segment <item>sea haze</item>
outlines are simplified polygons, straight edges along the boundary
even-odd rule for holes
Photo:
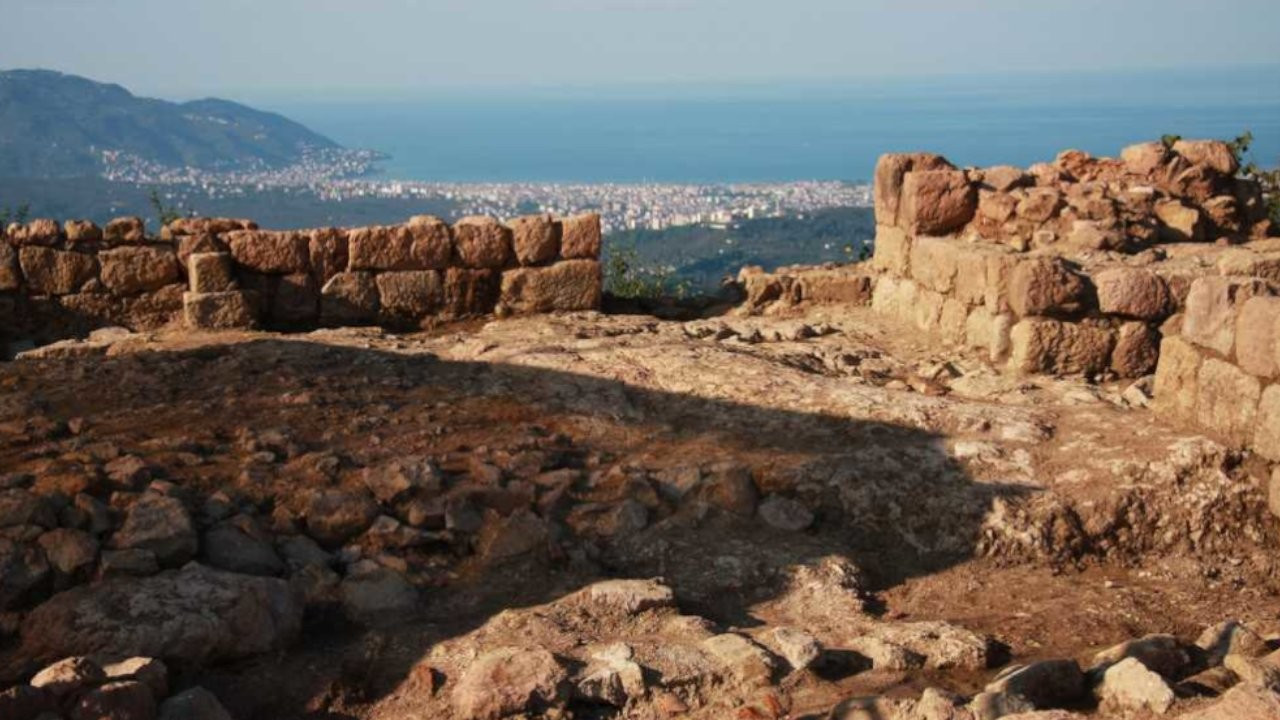
[[[464,182],[745,182],[813,179],[862,180],[869,178],[877,156],[888,151],[929,150],[942,153],[960,165],[1027,164],[1050,159],[1061,149],[1072,147],[1113,156],[1124,145],[1170,133],[1191,137],[1232,138],[1247,128],[1255,134],[1254,159],[1266,166],[1280,165],[1280,66],[1215,70],[1134,72],[1122,74],[1027,75],[721,87],[628,88],[513,91],[488,95],[451,93],[396,98],[359,96],[258,101],[349,147],[378,149],[392,156],[383,165],[385,178]]]

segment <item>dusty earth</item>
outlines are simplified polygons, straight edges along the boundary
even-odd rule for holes
[[[159,655],[168,665],[168,690],[203,686],[236,718],[774,718],[974,718],[1053,709],[1100,718],[1214,713],[1219,694],[1237,682],[1263,701],[1280,637],[1280,522],[1267,511],[1265,467],[1210,440],[1155,421],[1142,382],[1010,376],[860,308],[810,308],[793,317],[660,320],[648,316],[587,314],[480,322],[406,336],[355,328],[299,334],[115,334],[54,346],[0,367],[0,485],[10,504],[37,497],[58,519],[30,512],[6,529],[9,609],[0,632],[0,688],[31,682],[34,671],[65,656]],[[38,573],[27,546],[58,558],[50,524],[91,540],[89,560]],[[1155,633],[1161,661],[1131,648],[1098,660],[1099,651]],[[1126,654],[1139,657],[1137,681],[1107,670]],[[191,573],[209,595],[182,598],[182,573]],[[1030,681],[993,680],[1015,665],[1031,665]]]

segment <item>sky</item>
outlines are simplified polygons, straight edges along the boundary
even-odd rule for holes
[[[0,68],[49,68],[124,85],[137,93],[180,100],[215,95],[249,99],[377,94],[392,95],[448,89],[493,94],[543,88],[718,85],[965,75],[1235,66],[1280,63],[1280,3],[1276,0],[645,0],[0,0],[5,29],[0,45]]]

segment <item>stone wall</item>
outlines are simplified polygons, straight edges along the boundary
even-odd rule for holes
[[[1152,142],[1125,148],[1120,158],[1094,158],[1077,150],[1064,152],[1053,161],[1023,169],[1007,167],[957,169],[941,156],[926,154],[883,155],[877,166],[874,189],[877,230],[873,266],[877,273],[871,306],[954,344],[985,350],[993,361],[1019,372],[1140,377],[1156,369],[1164,323],[1183,309],[1194,280],[1207,275],[1251,274],[1255,265],[1280,264],[1259,185],[1237,177],[1239,168],[1228,146],[1217,141],[1180,141],[1170,147]]]
[[[416,217],[401,225],[268,232],[245,220],[198,218],[176,220],[151,238],[138,218],[121,218],[101,229],[89,222],[40,220],[8,227],[0,236],[0,341],[33,340],[39,342],[80,335],[107,325],[145,331],[179,323],[192,328],[308,328],[320,325],[375,324],[411,329],[436,320],[488,314],[532,313],[597,309],[601,302],[600,223],[596,214],[555,220],[549,216],[521,217],[505,225],[491,218],[465,218],[450,226],[435,217]]]

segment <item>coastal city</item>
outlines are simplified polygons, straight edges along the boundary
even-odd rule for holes
[[[690,225],[726,227],[738,221],[772,217],[798,216],[832,207],[869,207],[872,201],[870,184],[836,181],[731,184],[625,183],[578,184],[530,182],[520,183],[455,183],[384,179],[377,176],[376,162],[383,158],[376,152],[326,149],[307,152],[301,161],[283,168],[255,167],[213,171],[189,167],[175,168],[159,165],[121,153],[103,153],[104,179],[150,185],[180,186],[214,198],[278,189],[309,192],[322,202],[340,203],[365,198],[449,201],[459,215],[488,215],[504,218],[544,212],[562,216],[591,210],[600,213],[604,232],[641,229],[654,230]]]

